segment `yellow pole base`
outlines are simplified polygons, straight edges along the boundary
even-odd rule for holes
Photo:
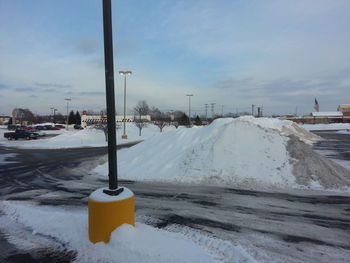
[[[115,229],[123,224],[129,224],[134,226],[135,222],[134,203],[135,197],[132,191],[127,188],[123,187],[124,191],[117,196],[111,196],[104,193],[103,194],[103,190],[108,188],[101,188],[96,190],[89,196],[88,203],[89,238],[92,243],[102,242],[108,243],[110,239],[110,235]]]
[[[122,135],[121,138],[123,139],[127,139],[129,137],[126,135]]]

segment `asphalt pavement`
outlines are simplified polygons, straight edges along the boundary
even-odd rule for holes
[[[218,238],[242,245],[260,257],[274,258],[281,262],[347,262],[350,257],[350,196],[306,191],[258,191],[237,189],[225,187],[148,183],[120,180],[120,184],[130,188],[136,195],[136,211],[137,221],[170,231],[179,226],[199,230]],[[0,196],[2,200],[32,201],[40,205],[81,207],[86,205],[88,195],[97,188],[108,185],[107,178],[98,177],[91,173],[92,168],[106,160],[107,148],[60,149],[56,150],[28,150],[0,147],[0,155],[8,156],[5,163],[0,163]],[[60,252],[48,249],[29,251],[22,251],[7,242],[6,236],[0,232],[0,262],[71,262],[74,258],[74,251]],[[323,136],[328,139],[315,145],[315,149],[320,150],[333,147],[332,151],[337,152],[336,158],[349,160],[350,136],[333,135]],[[49,192],[53,195],[44,195]]]

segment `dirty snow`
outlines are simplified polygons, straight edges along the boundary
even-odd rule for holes
[[[126,199],[130,198],[135,195],[134,194],[131,190],[125,187],[123,187],[122,186],[123,190],[120,194],[115,196],[106,194],[102,191],[110,189],[107,187],[103,187],[105,188],[100,188],[96,190],[90,194],[89,199],[99,202],[106,202],[117,201]],[[117,188],[119,189],[122,187]]]
[[[108,262],[112,259],[118,259],[118,262],[132,263],[145,263],[170,262],[179,263],[186,262],[190,263],[201,262],[240,262],[244,263],[257,262],[240,246],[235,246],[229,242],[207,236],[196,231],[186,228],[186,233],[177,233],[159,229],[140,223],[136,223],[136,228],[129,225],[123,225],[112,232],[110,242],[106,244],[102,242],[93,244],[88,240],[87,229],[87,214],[86,210],[73,209],[44,206],[36,206],[32,204],[13,201],[1,201],[0,205],[2,213],[0,217],[0,228],[6,235],[8,242],[23,250],[40,249],[46,248],[61,250],[63,254],[68,251],[73,251],[77,253],[74,262],[84,263],[97,262]]]
[[[348,130],[340,130],[335,133],[342,134],[350,135],[350,129],[346,129]]]
[[[329,124],[299,124],[299,126],[305,129],[310,131],[311,130],[347,130],[347,129],[350,130],[350,123],[333,123]]]
[[[119,157],[119,176],[124,179],[147,181],[174,182],[204,184],[226,185],[249,188],[264,188],[268,187],[289,188],[316,188],[320,185],[325,188],[331,188],[346,187],[350,185],[349,172],[328,160],[325,165],[318,165],[327,159],[314,153],[309,145],[302,141],[310,142],[319,139],[289,121],[281,121],[277,119],[265,118],[242,117],[237,119],[226,118],[216,120],[212,124],[199,129],[184,129],[170,132],[153,137],[133,147],[120,151]],[[312,156],[308,159],[314,163],[303,162],[306,156],[299,156],[294,150],[294,143],[301,152]],[[107,172],[107,164],[96,167],[95,172],[104,176]],[[331,176],[337,176],[337,180],[332,180]],[[290,145],[290,137],[294,138]],[[300,169],[303,164],[306,169]],[[330,175],[329,179],[322,178]]]
[[[15,162],[8,160],[16,156],[16,154],[12,153],[8,153],[10,154],[0,154],[0,164],[3,163],[13,163]]]

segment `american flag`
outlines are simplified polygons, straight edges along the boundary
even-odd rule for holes
[[[318,113],[320,109],[320,107],[316,98],[315,97],[315,103],[314,108]]]

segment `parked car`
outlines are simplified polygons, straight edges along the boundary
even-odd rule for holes
[[[80,126],[82,125],[76,124],[74,125],[74,129],[82,129],[84,128]]]
[[[37,130],[47,130],[47,128],[43,125],[36,125],[34,128]]]
[[[12,132],[4,133],[4,137],[8,139],[9,140],[17,140],[21,138],[29,140],[32,139],[37,139],[39,136],[39,134],[33,131],[18,129],[14,132]]]
[[[19,125],[9,124],[7,127],[8,130],[15,130],[19,128],[21,126]]]
[[[34,130],[34,128],[27,126],[21,126],[17,129],[26,130]]]
[[[46,133],[45,133],[41,130],[34,129],[33,132],[37,133],[39,136],[39,137],[43,137],[46,136]]]
[[[60,129],[64,129],[65,127],[65,126],[58,124],[57,124],[53,127]]]

